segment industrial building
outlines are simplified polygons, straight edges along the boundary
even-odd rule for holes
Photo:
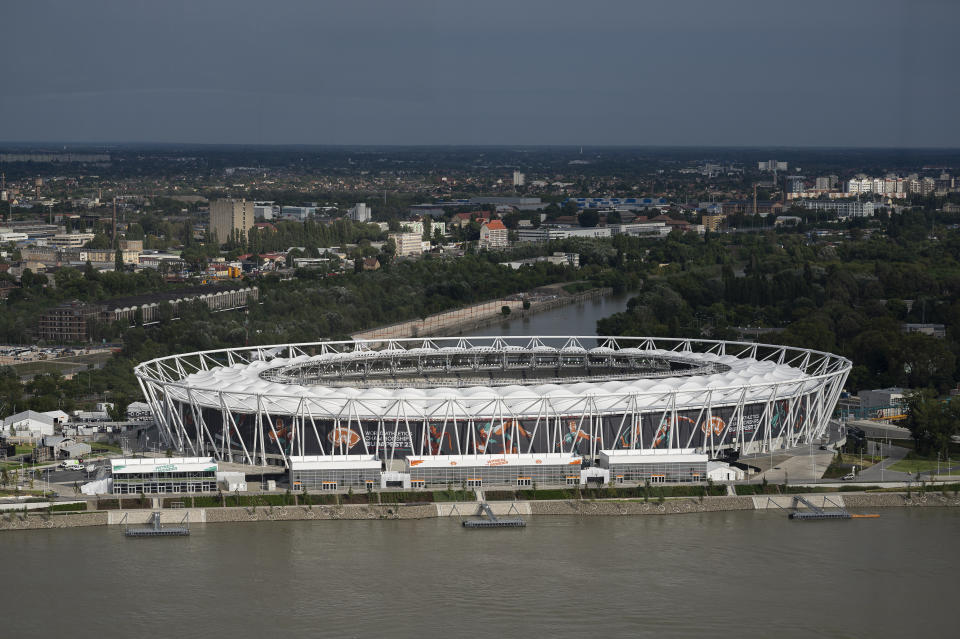
[[[53,435],[55,426],[58,422],[57,416],[50,413],[45,413],[28,410],[10,416],[0,421],[0,426],[4,435],[9,434],[32,437],[36,438]]]
[[[165,319],[178,317],[181,304],[194,301],[201,301],[213,312],[231,310],[244,307],[252,300],[258,299],[259,290],[255,287],[212,287],[208,286],[179,289],[175,291],[119,298],[98,303],[68,302],[49,310],[40,317],[38,331],[40,338],[59,343],[73,343],[89,341],[91,324],[100,323],[120,322],[132,326],[138,322],[145,325],[153,324]]]

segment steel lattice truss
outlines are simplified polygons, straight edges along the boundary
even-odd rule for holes
[[[253,464],[286,463],[290,455],[376,454],[383,460],[403,459],[405,455],[569,452],[593,457],[604,449],[694,448],[713,455],[725,448],[747,453],[788,448],[820,440],[852,365],[848,359],[820,351],[754,343],[643,337],[490,337],[320,342],[237,348],[169,356],[140,364],[134,371],[157,420],[165,447],[193,455],[210,454],[222,459]]]

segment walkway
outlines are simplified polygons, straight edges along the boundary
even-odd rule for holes
[[[884,460],[860,472],[857,478],[858,481],[903,481],[911,481],[915,476],[909,473],[888,470],[890,466],[903,459],[909,451],[907,448],[893,445],[883,445],[882,450],[883,454],[887,456]]]

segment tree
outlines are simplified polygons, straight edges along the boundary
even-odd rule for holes
[[[129,398],[124,395],[121,395],[114,399],[113,406],[108,407],[107,413],[111,420],[117,422],[126,420],[127,416],[127,408],[130,402]]]
[[[908,414],[907,425],[915,442],[916,450],[924,455],[939,452],[948,453],[952,438],[960,432],[960,405],[956,402],[941,402],[932,390],[924,389],[910,394],[907,398]]]
[[[120,249],[118,248],[115,253],[115,270],[118,272],[122,272],[124,269],[124,265],[122,253]]]
[[[92,240],[88,241],[85,245],[85,248],[96,249],[108,249],[112,247],[110,240],[105,233],[97,233]]]
[[[586,209],[578,215],[578,220],[581,227],[596,227],[599,222],[599,212],[595,209]]]

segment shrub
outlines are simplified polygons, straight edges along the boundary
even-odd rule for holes
[[[86,511],[88,507],[87,502],[79,502],[81,503],[65,504],[51,504],[49,509],[51,512],[74,511]]]

